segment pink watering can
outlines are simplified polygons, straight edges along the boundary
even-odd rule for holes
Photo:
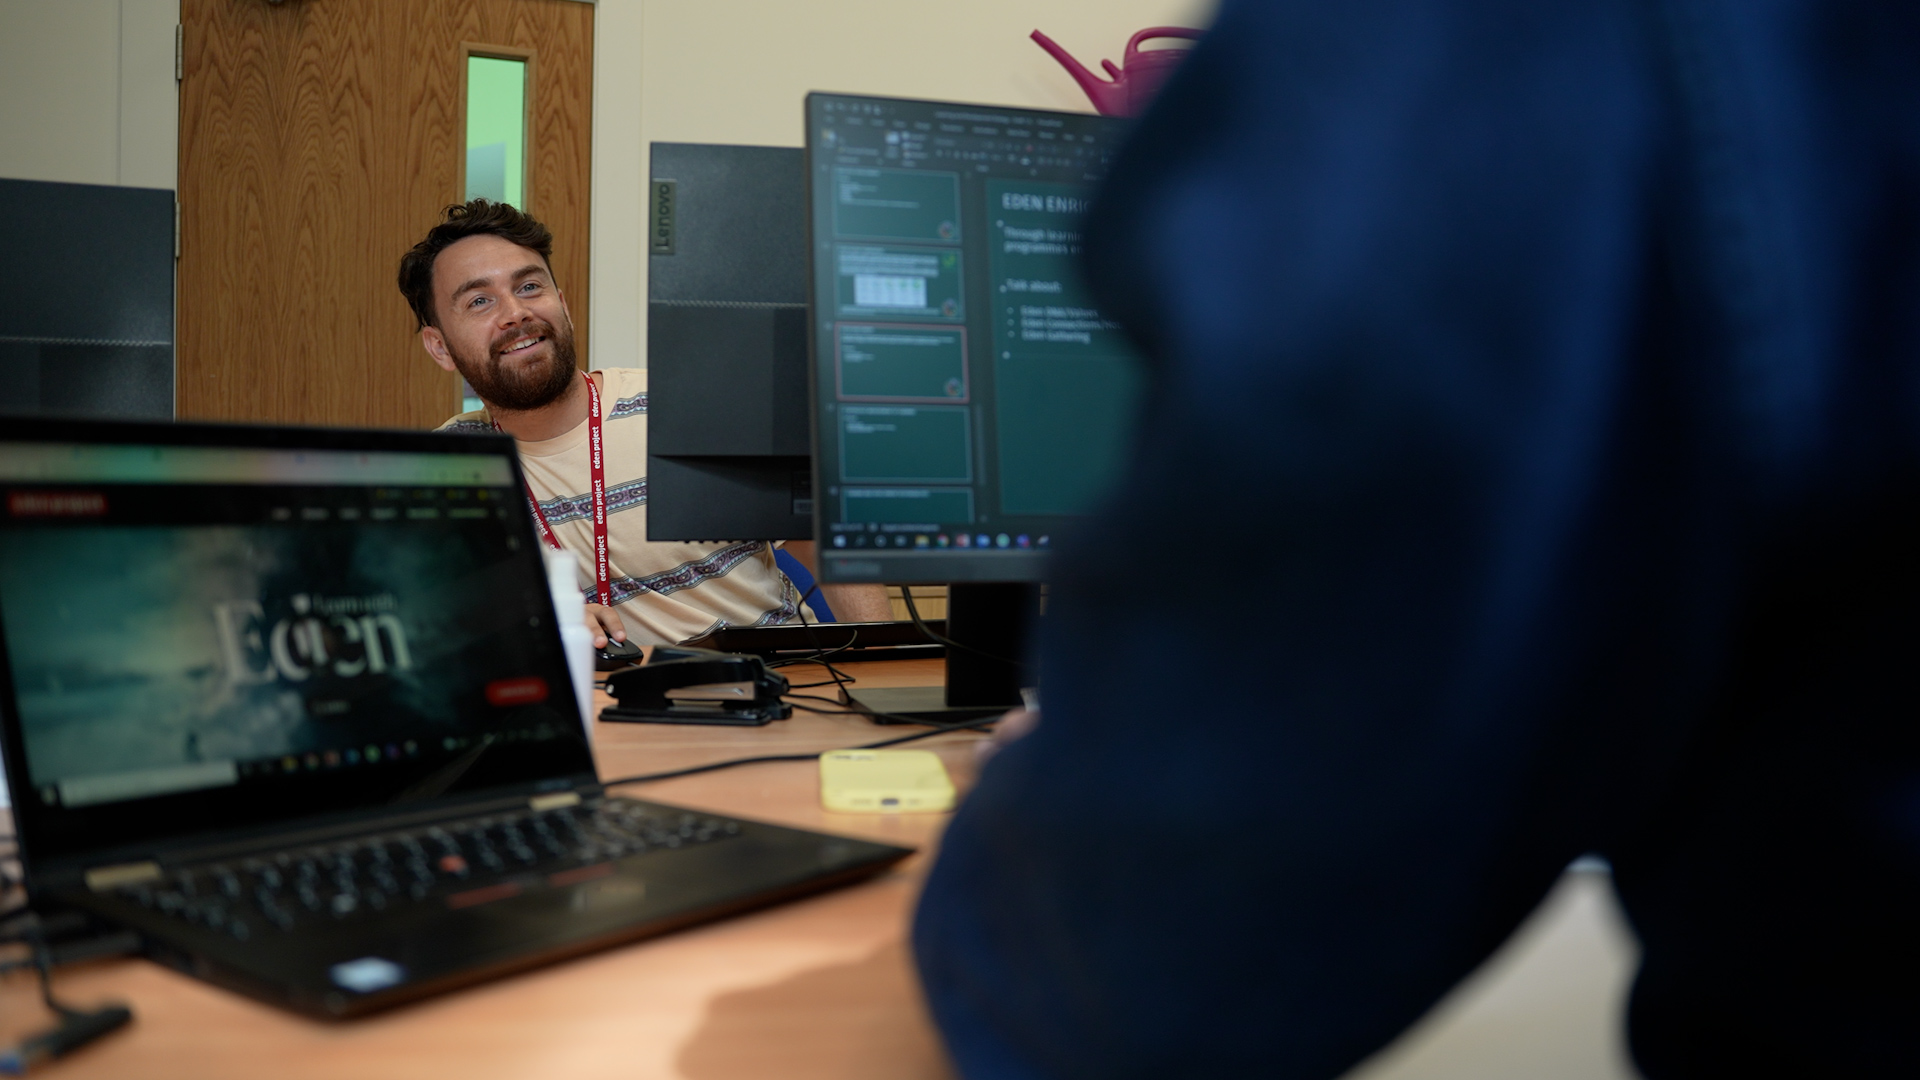
[[[1058,61],[1081,86],[1099,113],[1112,116],[1136,116],[1143,112],[1157,91],[1188,51],[1184,48],[1140,49],[1142,41],[1158,38],[1200,39],[1203,31],[1178,27],[1151,27],[1138,32],[1128,41],[1120,67],[1105,59],[1100,62],[1112,79],[1103,79],[1083,65],[1062,47],[1038,30],[1032,31],[1031,38]]]

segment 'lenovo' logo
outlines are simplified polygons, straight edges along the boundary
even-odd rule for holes
[[[652,182],[651,199],[650,253],[654,255],[673,255],[675,251],[675,224],[676,182],[672,180],[656,180]]]

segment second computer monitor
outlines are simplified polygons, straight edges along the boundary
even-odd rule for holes
[[[1138,362],[1121,330],[1097,313],[1077,271],[1081,218],[1128,124],[1093,115],[816,93],[806,99],[811,278],[810,333],[815,416],[814,491],[822,577],[829,581],[944,582],[1037,580],[1056,532],[1115,483],[1142,381]]]
[[[656,142],[651,147],[648,362],[650,407],[648,540],[774,540],[810,538],[813,532],[806,367],[807,250],[804,162],[798,148]]]

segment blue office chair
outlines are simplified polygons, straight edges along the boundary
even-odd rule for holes
[[[837,622],[836,618],[823,593],[815,588],[815,578],[796,558],[783,549],[775,548],[776,564],[803,596],[810,590],[814,590],[806,602],[819,622]]]

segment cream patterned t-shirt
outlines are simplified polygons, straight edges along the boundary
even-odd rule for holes
[[[645,369],[602,369],[593,373],[599,378],[606,456],[611,598],[631,640],[638,644],[680,643],[724,626],[767,625],[791,620],[797,611],[798,595],[777,565],[770,544],[759,541],[720,543],[649,542],[646,538],[647,383]],[[590,603],[596,601],[587,421],[551,440],[517,443],[523,469],[556,539],[579,560],[583,594]],[[493,431],[485,409],[453,417],[440,431]]]

